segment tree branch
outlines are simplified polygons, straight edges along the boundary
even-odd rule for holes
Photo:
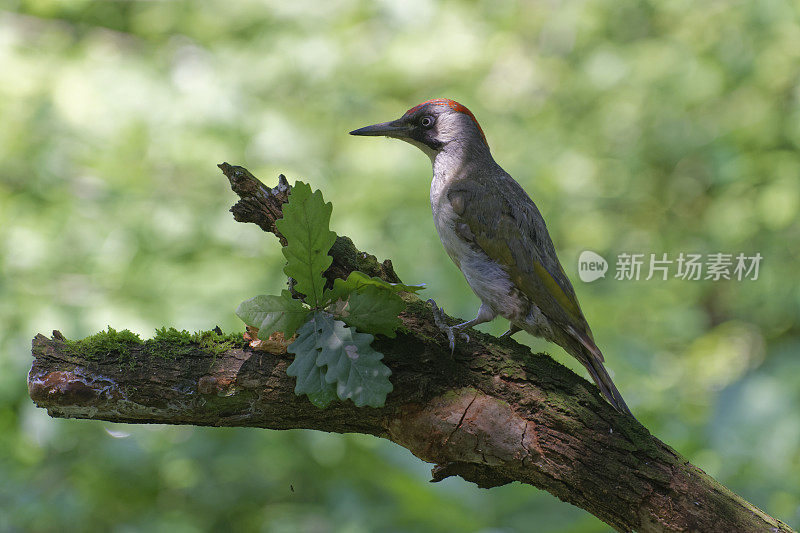
[[[633,419],[615,412],[600,396],[596,388],[544,354],[534,354],[518,343],[474,332],[469,343],[460,342],[452,357],[446,340],[434,324],[430,308],[411,295],[407,309],[401,316],[406,330],[394,339],[378,338],[374,344],[392,371],[393,390],[384,409],[357,408],[350,402],[336,402],[323,411],[293,393],[294,381],[285,374],[291,359],[280,342],[273,345],[273,354],[241,346],[214,355],[202,344],[163,340],[82,354],[56,331],[50,339],[40,334],[33,339],[33,364],[27,381],[32,400],[54,417],[99,419],[117,422],[263,427],[273,429],[307,428],[335,432],[368,433],[398,443],[426,462],[435,463],[433,482],[456,475],[486,488],[518,481],[538,487],[591,513],[620,531],[765,531],[788,532],[792,529],[737,496],[657,439]],[[267,188],[244,168],[224,164],[220,167],[241,199],[231,210],[238,221],[255,223],[283,240],[274,225],[290,190],[283,175],[275,189]],[[326,275],[330,281],[357,269],[393,282],[399,281],[390,264],[358,251],[350,240],[340,236],[330,253],[335,260]]]

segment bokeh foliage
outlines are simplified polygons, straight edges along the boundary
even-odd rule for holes
[[[484,491],[457,479],[430,486],[427,467],[396,446],[364,436],[181,427],[143,427],[51,419],[31,405],[24,386],[32,335],[56,329],[75,339],[111,326],[150,336],[156,328],[241,330],[234,306],[256,293],[276,293],[284,286],[279,244],[257,228],[235,223],[227,210],[235,199],[214,164],[224,161],[245,165],[269,184],[279,172],[308,181],[335,205],[331,228],[393,264],[404,283],[428,283],[427,293],[454,314],[470,318],[479,304],[439,244],[429,216],[427,158],[403,142],[348,137],[347,130],[395,117],[422,100],[446,95],[468,105],[481,122],[496,158],[537,200],[619,388],[638,417],[655,434],[747,499],[797,528],[800,524],[800,223],[800,15],[796,2],[773,0],[722,2],[595,0],[568,2],[391,0],[144,2],[64,0],[4,0],[0,10],[0,530],[197,531],[226,528],[271,531],[531,531],[606,531],[598,520],[530,487],[515,485]],[[576,259],[585,248],[609,257],[619,252],[759,252],[765,257],[758,281],[576,281]],[[560,349],[518,336],[582,372]],[[500,320],[482,329],[500,334],[507,326]]]

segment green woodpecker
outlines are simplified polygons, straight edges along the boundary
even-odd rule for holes
[[[382,136],[400,139],[416,146],[430,157],[433,167],[430,197],[434,222],[445,250],[464,275],[470,287],[482,302],[475,319],[446,329],[452,351],[456,335],[466,328],[492,320],[499,315],[510,321],[510,327],[504,336],[523,330],[561,346],[584,365],[604,396],[619,412],[631,413],[603,365],[604,358],[594,341],[590,328],[580,308],[575,292],[560,263],[542,216],[534,203],[519,184],[494,161],[484,134],[473,114],[463,105],[447,98],[427,101],[410,109],[399,119],[354,130],[351,135]]]

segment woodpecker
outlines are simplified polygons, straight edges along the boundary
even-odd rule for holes
[[[558,259],[543,218],[535,204],[519,184],[495,162],[483,132],[474,115],[463,105],[448,99],[433,99],[413,107],[398,119],[353,130],[349,134],[364,136],[384,136],[405,141],[417,147],[430,157],[433,168],[430,197],[434,223],[446,252],[462,272],[471,288],[482,302],[474,319],[445,329],[453,351],[456,335],[463,335],[464,329],[493,320],[498,315],[510,321],[509,330],[502,336],[509,336],[521,330],[559,345],[583,364],[605,397],[619,412],[631,413],[603,365],[604,359],[579,305],[575,292]]]

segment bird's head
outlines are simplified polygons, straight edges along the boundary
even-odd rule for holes
[[[351,135],[372,136],[383,136],[400,139],[415,145],[432,158],[442,151],[455,144],[467,148],[489,149],[485,136],[474,115],[464,106],[452,100],[441,98],[426,101],[410,109],[399,119],[367,126],[350,132]]]

